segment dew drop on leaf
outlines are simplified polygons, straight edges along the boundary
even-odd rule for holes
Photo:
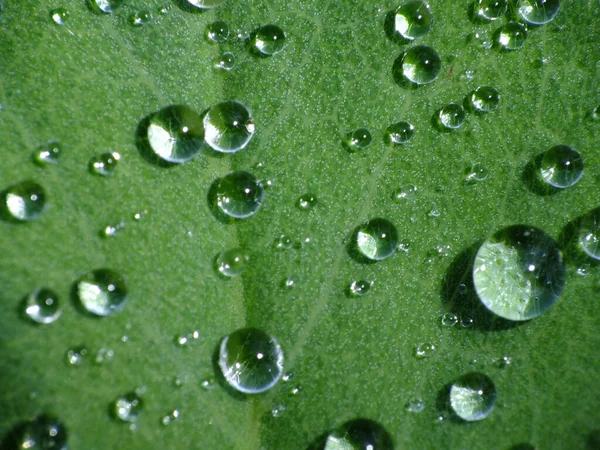
[[[1,194],[2,198],[3,208],[8,216],[12,219],[18,221],[29,221],[38,219],[44,210],[46,205],[46,195],[44,189],[37,183],[32,181],[26,180],[13,185],[8,188]]]
[[[349,288],[350,295],[355,296],[362,296],[366,295],[369,291],[371,286],[371,282],[364,280],[359,280],[351,282]]]
[[[15,440],[18,449],[32,449],[37,450],[54,449],[61,450],[66,449],[67,439],[67,430],[63,423],[56,417],[44,414],[35,418],[19,429],[19,433]]]
[[[136,422],[144,409],[142,397],[136,392],[132,391],[116,399],[113,403],[112,407],[115,417],[120,420],[126,422]]]
[[[116,168],[121,157],[119,153],[115,152],[111,152],[109,153],[104,153],[94,157],[90,160],[89,167],[92,174],[103,176],[108,176],[113,174]]]
[[[365,128],[359,128],[346,134],[344,141],[345,146],[352,152],[360,150],[365,148],[371,144],[372,140],[372,136],[369,130]]]
[[[242,219],[252,216],[258,211],[262,204],[264,197],[264,189],[261,183],[250,173],[241,171],[234,171],[219,180],[217,185],[216,200],[217,205],[223,213],[231,217]]]
[[[24,313],[32,320],[37,323],[44,324],[54,323],[60,316],[62,312],[58,296],[55,292],[50,289],[42,287],[34,290],[26,297]]]
[[[411,0],[405,2],[399,6],[395,12],[394,21],[394,29],[401,37],[407,40],[414,40],[422,37],[428,34],[431,29],[433,21],[433,15],[428,4],[420,0]]]
[[[366,419],[356,419],[345,423],[340,427],[330,432],[327,436],[325,445],[323,450],[393,450],[393,443],[391,437],[387,431],[379,423]]]
[[[423,400],[417,398],[412,400],[407,403],[405,407],[406,411],[413,413],[419,413],[423,411],[425,407],[425,402],[424,404]]]
[[[111,14],[115,12],[121,5],[125,3],[125,0],[87,0],[88,5],[92,11],[98,14]]]
[[[67,363],[71,366],[80,366],[87,360],[88,350],[85,346],[76,346],[67,350],[66,355],[66,359]]]
[[[217,7],[221,5],[226,1],[224,0],[182,0],[180,1],[185,2],[191,6],[201,10],[208,9],[212,9]]]
[[[414,132],[414,126],[408,122],[402,121],[390,125],[386,128],[385,133],[385,137],[387,144],[398,145],[404,144],[408,142],[412,139]]]
[[[314,208],[316,206],[317,202],[317,198],[314,194],[308,193],[299,197],[297,204],[298,208],[302,210],[310,210]]]
[[[451,313],[446,313],[442,315],[441,320],[442,325],[446,327],[451,327],[455,325],[458,321],[458,317],[455,314]]]
[[[36,164],[41,166],[54,165],[58,163],[62,154],[62,148],[59,142],[55,141],[48,141],[35,149],[32,155],[32,159]]]
[[[136,27],[140,27],[148,25],[152,22],[153,17],[150,11],[146,10],[137,11],[129,16],[128,21],[132,26]]]
[[[208,26],[207,31],[208,38],[212,41],[217,43],[221,43],[227,41],[230,33],[228,24],[223,21],[215,21]]]
[[[473,372],[462,376],[452,383],[450,389],[450,406],[456,415],[466,421],[476,421],[484,419],[492,412],[496,397],[496,389],[491,379],[484,374]]]
[[[49,14],[53,22],[58,25],[64,25],[68,21],[70,17],[70,13],[67,9],[60,7],[62,8],[56,8],[51,10]]]
[[[398,233],[396,227],[386,219],[377,218],[369,221],[358,228],[354,236],[354,240],[353,244],[361,255],[370,260],[377,261],[382,260],[392,255],[395,251],[398,245]]]
[[[436,347],[431,343],[424,342],[426,343],[421,343],[416,346],[415,351],[415,355],[417,358],[421,358],[421,359],[430,357],[430,356],[435,353]]]
[[[407,184],[402,186],[395,190],[392,197],[396,202],[401,203],[405,201],[414,200],[417,194],[417,187],[412,184]]]
[[[556,188],[563,189],[574,185],[583,176],[584,164],[583,159],[577,151],[566,145],[557,145],[545,152],[542,157],[539,168],[542,179],[550,185]]]
[[[455,103],[450,103],[442,107],[438,112],[438,121],[441,126],[445,129],[458,129],[463,125],[466,115],[463,107]]]
[[[522,19],[531,24],[536,25],[543,25],[553,20],[559,11],[560,4],[559,0],[520,0],[518,11],[518,13]]]
[[[401,75],[411,83],[418,85],[422,85],[431,83],[437,79],[441,66],[441,61],[436,51],[430,47],[422,45],[418,45],[410,48],[402,55],[400,66]]]
[[[600,208],[591,211],[584,215],[580,223],[578,233],[578,242],[580,247],[586,255],[596,260],[600,260]]]
[[[282,29],[275,25],[264,25],[257,29],[252,35],[252,39],[254,47],[259,54],[267,56],[272,56],[282,51],[286,45],[286,36]]]
[[[216,151],[226,153],[233,153],[245,148],[252,138],[255,131],[255,125],[250,111],[242,104],[236,101],[225,101],[210,108],[204,117],[203,122],[206,142],[210,147]]]
[[[240,248],[235,248],[221,252],[217,257],[216,262],[217,269],[220,274],[226,277],[235,277],[241,275],[246,269],[250,260],[250,258],[246,251]]]
[[[481,163],[474,163],[467,171],[465,179],[466,183],[474,183],[478,182],[483,181],[488,178],[488,171],[485,166]]]
[[[488,86],[481,86],[476,89],[471,95],[471,103],[473,107],[476,111],[484,112],[488,112],[492,111],[497,108],[500,100],[500,96],[498,92],[495,88]]]
[[[102,365],[111,362],[114,358],[115,352],[114,350],[110,348],[102,347],[96,352],[95,359],[95,363],[99,365]]]
[[[503,16],[507,11],[507,0],[478,0],[477,7],[477,15],[482,18],[491,21],[495,20]]]
[[[80,278],[76,283],[76,288],[75,292],[79,302],[89,313],[100,316],[108,316],[122,309],[125,305],[128,293],[123,279],[120,275],[113,271],[108,269],[99,269],[88,273]]]
[[[275,241],[275,248],[278,249],[288,249],[292,248],[293,242],[293,241],[288,235],[282,234]]]
[[[527,38],[527,31],[524,25],[514,22],[509,22],[501,27],[498,31],[497,38],[497,42],[500,47],[506,50],[517,50],[523,47]]]
[[[235,64],[235,56],[230,52],[226,52],[221,55],[221,56],[216,67],[223,70],[228,71],[229,71],[234,68]]]

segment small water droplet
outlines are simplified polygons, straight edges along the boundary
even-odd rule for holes
[[[484,181],[488,176],[488,172],[485,166],[481,163],[474,163],[467,171],[466,178],[465,176],[465,181],[470,184],[475,182]]]
[[[442,315],[441,320],[442,325],[447,327],[451,327],[455,325],[458,321],[458,317],[455,314],[451,313],[446,313]]]
[[[402,240],[404,241],[399,241],[398,245],[398,249],[405,252],[407,254],[410,249],[411,245],[409,244],[411,243],[406,240]]]
[[[6,214],[11,218],[18,221],[28,221],[38,219],[44,210],[46,205],[46,195],[44,189],[38,184],[32,181],[26,180],[11,186],[2,193],[2,206],[5,210]]]
[[[365,148],[371,144],[372,140],[372,136],[369,130],[365,128],[359,128],[346,134],[345,138],[344,143],[348,150],[353,152]]]
[[[414,126],[408,122],[402,121],[390,125],[386,128],[385,133],[385,138],[387,143],[394,145],[401,145],[406,143],[410,141],[414,134]]]
[[[600,105],[593,109],[590,115],[591,119],[595,121],[600,121]]]
[[[362,296],[366,295],[369,291],[371,286],[371,282],[364,280],[360,280],[358,281],[354,281],[350,284],[349,289],[350,294],[353,296]]]
[[[485,375],[474,372],[462,376],[453,382],[450,389],[450,406],[456,415],[466,421],[476,421],[484,419],[492,412],[496,397],[496,389],[491,379]]]
[[[297,396],[303,392],[303,386],[301,385],[295,385],[297,386],[293,386],[289,391],[289,395],[292,396]]]
[[[579,245],[586,255],[596,260],[600,260],[600,208],[597,208],[586,214],[582,219],[579,227],[578,238]]]
[[[216,379],[213,377],[205,377],[201,382],[201,386],[204,390],[208,391],[213,390],[216,386]]]
[[[466,115],[463,107],[455,103],[450,103],[442,107],[438,112],[438,119],[439,123],[443,128],[448,129],[458,129],[463,125]]]
[[[173,380],[173,386],[177,388],[179,388],[183,386],[185,384],[184,377],[175,376]]]
[[[552,21],[559,11],[559,0],[521,0],[518,12],[522,19],[531,24],[536,25],[542,25]]]
[[[62,153],[61,145],[56,141],[48,141],[35,149],[32,155],[32,159],[37,165],[42,166],[53,165],[58,164]]]
[[[72,366],[81,366],[87,358],[88,352],[87,348],[83,346],[77,346],[67,350],[66,355],[67,363]]]
[[[317,202],[317,198],[314,194],[308,193],[299,197],[297,204],[298,208],[302,210],[310,210],[314,208],[316,206]]]
[[[288,249],[292,248],[293,243],[292,239],[288,236],[284,234],[281,234],[275,241],[275,248],[280,249]]]
[[[429,357],[434,353],[436,349],[435,345],[434,345],[430,343],[421,343],[416,346],[415,351],[415,356],[419,358],[425,358]]]
[[[153,17],[150,11],[145,10],[137,11],[129,16],[128,20],[130,24],[135,27],[140,27],[148,25],[152,22]]]
[[[189,340],[190,339],[186,336],[182,335],[177,335],[176,337],[175,335],[174,341],[177,346],[183,347],[187,345]]]
[[[437,205],[433,205],[429,213],[429,216],[434,217],[436,218],[440,216],[441,212]]]
[[[101,347],[96,353],[95,359],[95,363],[101,365],[101,364],[105,364],[110,362],[114,359],[114,355],[115,353],[113,349],[109,348]]]
[[[340,427],[330,432],[327,436],[324,448],[324,450],[393,450],[394,446],[390,435],[381,425],[373,421],[366,419],[356,419],[345,423]]]
[[[557,145],[544,153],[542,157],[539,169],[542,179],[550,185],[556,188],[563,189],[574,185],[583,176],[584,164],[583,159],[577,151],[566,145]]]
[[[255,131],[255,125],[250,111],[242,104],[236,101],[225,101],[210,108],[203,120],[206,142],[210,147],[216,151],[226,153],[233,153],[245,148],[252,138]]]
[[[225,337],[221,342],[218,363],[225,379],[233,388],[243,393],[254,394],[266,391],[273,387],[281,377],[283,372],[284,358],[283,352],[276,339],[263,331],[257,329],[247,328],[238,330]]]
[[[285,372],[282,377],[282,381],[287,382],[292,380],[293,378],[294,380],[295,374],[292,372]]]
[[[115,400],[113,404],[113,410],[115,417],[125,422],[136,422],[143,410],[143,401],[139,394],[135,392],[129,392]]]
[[[259,54],[267,56],[272,56],[282,51],[286,45],[286,36],[282,29],[275,25],[264,25],[253,33],[253,45]]]
[[[463,328],[467,328],[471,327],[474,323],[474,319],[470,316],[466,315],[461,315],[460,318],[460,324]]]
[[[100,14],[111,14],[115,12],[126,0],[87,0],[87,4],[93,12]]]
[[[126,343],[129,342],[130,338],[128,335],[123,335],[120,339],[120,340],[122,343]]]
[[[370,260],[377,261],[382,260],[392,255],[398,247],[398,233],[396,227],[386,219],[376,218],[360,226],[355,233],[353,245],[360,254]]]
[[[232,217],[241,219],[249,217],[255,214],[259,209],[262,204],[264,197],[264,189],[261,183],[250,173],[241,171],[235,171],[220,179],[218,183],[216,199],[218,207],[227,215]]]
[[[527,38],[527,29],[522,24],[514,22],[509,22],[500,28],[497,35],[497,41],[499,46],[506,50],[517,50],[523,47]]]
[[[212,41],[217,43],[221,43],[227,41],[230,32],[229,27],[227,23],[223,21],[215,21],[209,25],[207,30],[208,38]]]
[[[408,412],[415,413],[419,413],[423,411],[425,407],[425,403],[420,399],[413,399],[407,403],[405,407]]]
[[[429,33],[432,27],[433,17],[428,4],[420,0],[411,0],[405,2],[399,6],[395,12],[394,21],[394,30],[403,38],[411,41],[422,37]]]
[[[61,8],[52,9],[49,14],[53,22],[58,25],[64,25],[68,21],[70,17],[70,12],[66,9],[61,7]]]
[[[133,215],[133,219],[137,221],[139,221],[145,217],[148,213],[148,211],[147,210],[143,210],[143,211],[136,213]]]
[[[166,5],[164,6],[158,7],[157,12],[161,15],[168,15],[171,10],[171,5]]]
[[[473,107],[476,111],[484,112],[488,112],[492,111],[496,109],[498,105],[500,100],[500,96],[498,92],[495,88],[488,86],[481,86],[476,89],[471,95],[470,99]]]
[[[127,290],[123,278],[115,272],[107,269],[99,269],[88,273],[80,278],[76,284],[76,294],[79,301],[84,308],[92,314],[100,316],[108,316],[122,309],[126,303],[127,297]]]
[[[179,410],[175,409],[162,417],[160,421],[163,425],[167,426],[171,424],[173,422],[179,419],[180,414]]]
[[[401,203],[407,200],[414,200],[416,196],[417,192],[417,187],[412,184],[406,184],[394,191],[393,195],[393,199],[397,202]]]
[[[240,248],[235,248],[220,253],[216,259],[216,267],[219,273],[226,277],[235,277],[241,275],[246,269],[250,260],[250,258],[246,251]]]
[[[577,275],[584,277],[588,276],[590,272],[590,267],[589,265],[585,265],[585,266],[578,267],[576,271]]]
[[[44,414],[37,417],[19,428],[18,436],[16,436],[14,440],[17,449],[31,449],[35,450],[40,449],[54,449],[61,450],[66,449],[67,439],[67,431],[65,426],[60,420],[53,416]],[[11,438],[10,443],[14,442]]]
[[[510,356],[506,355],[504,356],[503,356],[497,360],[496,365],[499,367],[497,368],[503,369],[510,365],[512,363],[512,359]]]
[[[27,297],[25,301],[25,314],[32,320],[37,323],[44,324],[54,323],[60,316],[62,312],[59,301],[58,295],[53,291],[44,287],[33,290]]]
[[[290,290],[294,288],[296,284],[295,283],[294,279],[291,277],[287,277],[282,281],[281,286],[286,289]]]
[[[507,0],[479,0],[477,7],[477,15],[482,18],[491,21],[495,20],[503,16],[507,11]]]
[[[113,174],[121,157],[119,153],[115,152],[108,153],[104,153],[91,159],[89,165],[90,170],[92,174],[103,176],[108,176]]]
[[[102,229],[100,233],[102,237],[113,237],[120,233],[123,229],[125,226],[125,222],[121,222],[116,224],[111,225],[107,225]]]
[[[281,404],[279,404],[273,408],[271,412],[272,416],[276,418],[281,416],[285,410],[285,405]]]
[[[216,67],[223,70],[228,71],[229,71],[234,68],[235,64],[235,56],[230,52],[226,52],[221,55],[221,56]]]
[[[435,50],[430,47],[422,45],[418,45],[408,49],[402,56],[399,68],[401,76],[410,82],[417,85],[422,85],[431,83],[437,79],[441,66],[441,60]]]

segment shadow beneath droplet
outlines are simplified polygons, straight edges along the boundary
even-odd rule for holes
[[[211,360],[213,368],[215,375],[215,380],[224,391],[230,396],[234,399],[240,401],[247,401],[249,396],[239,391],[234,388],[227,382],[219,365],[220,347],[222,340],[227,336],[223,336],[218,342],[213,352]]]
[[[394,43],[402,46],[410,44],[412,41],[407,39],[403,37],[396,31],[395,22],[395,10],[390,10],[386,15],[384,19],[384,30],[385,34],[390,41]]]
[[[559,246],[566,263],[577,266],[585,265],[592,267],[596,267],[600,266],[600,261],[593,258],[586,254],[582,249],[579,243],[580,231],[583,220],[590,214],[600,214],[600,208],[597,208],[568,222],[562,230],[557,240]]]
[[[365,224],[361,224],[354,229],[350,235],[346,249],[348,254],[352,259],[361,264],[374,264],[379,261],[369,259],[363,254],[360,251],[357,244],[357,237],[360,230]]]
[[[22,437],[25,432],[29,422],[23,421],[16,424],[4,437],[0,443],[0,450],[17,450],[22,448]]]
[[[166,161],[162,159],[153,151],[148,139],[148,129],[151,119],[155,113],[151,113],[140,121],[136,130],[135,142],[139,152],[143,159],[149,163],[162,168],[170,168],[180,165],[175,163]]]
[[[590,432],[586,440],[586,450],[600,450],[600,429],[597,429]]]
[[[218,190],[221,179],[219,178],[213,182],[209,188],[207,195],[207,204],[213,216],[220,222],[224,224],[231,224],[235,223],[236,219],[224,213],[222,209],[218,205]]]
[[[395,83],[400,87],[407,90],[416,90],[425,85],[414,84],[403,75],[402,66],[402,62],[404,57],[404,53],[403,53],[397,57],[392,66],[392,75]]]
[[[326,445],[328,436],[329,436],[329,432],[325,432],[313,439],[313,440],[306,449],[307,450],[324,450]]]
[[[449,421],[456,424],[467,424],[468,422],[459,417],[450,406],[450,392],[453,382],[449,382],[441,388],[438,392],[436,396],[435,403],[435,408],[438,414],[443,417],[445,421]]]
[[[563,190],[555,187],[554,187],[544,181],[541,177],[540,170],[543,153],[541,153],[529,160],[522,173],[522,181],[530,192],[540,196],[549,196],[556,195]]]
[[[211,10],[207,9],[204,9],[193,6],[189,1],[185,0],[173,0],[173,3],[179,8],[183,11],[198,14],[202,14],[207,12]]]
[[[480,300],[475,289],[472,274],[475,256],[482,242],[477,242],[464,250],[454,258],[443,280],[441,289],[442,303],[444,309],[455,314],[460,318],[469,318],[473,319],[473,324],[465,328],[485,331],[494,331],[507,330],[518,326],[528,321],[512,321],[496,316],[486,308]],[[454,327],[462,327],[460,323]]]

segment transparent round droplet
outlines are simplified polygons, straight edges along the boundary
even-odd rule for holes
[[[366,295],[369,291],[371,286],[371,282],[364,280],[358,280],[352,282],[349,287],[349,291],[352,296],[362,296]]]
[[[566,145],[557,145],[544,153],[542,157],[539,170],[542,178],[545,182],[556,188],[566,188],[574,185],[583,176],[584,164],[583,159],[577,151]]]
[[[436,51],[430,47],[422,45],[418,45],[410,48],[403,55],[400,67],[401,67],[402,76],[410,82],[419,85],[429,84],[437,79],[441,66],[441,61]]]
[[[391,144],[395,145],[399,145],[404,144],[411,140],[413,136],[414,132],[414,126],[406,121],[402,121],[390,125],[386,128],[385,133],[386,141]]]
[[[199,153],[204,142],[204,126],[201,117],[189,107],[181,105],[171,105],[151,115],[148,120],[148,126],[145,137],[152,152],[162,160],[172,163],[183,163],[193,158]]]
[[[415,413],[419,413],[423,411],[425,407],[425,404],[423,400],[419,399],[413,399],[406,404],[405,408],[408,412]]]
[[[67,430],[63,423],[56,417],[44,414],[37,417],[24,425],[20,430],[18,437],[15,438],[15,444],[17,449],[48,450],[46,449],[66,450],[67,440]],[[10,444],[6,448],[13,448]]]
[[[492,111],[497,108],[500,100],[500,96],[498,92],[495,88],[488,86],[481,86],[476,89],[471,95],[471,103],[473,107],[476,111],[484,112],[488,112]]]
[[[299,395],[303,390],[303,386],[301,385],[295,385],[297,386],[293,386],[289,391],[289,395],[292,397],[295,397]]]
[[[355,235],[355,244],[358,251],[365,257],[374,261],[382,260],[392,255],[398,246],[398,235],[396,227],[386,219],[376,218],[359,227]]]
[[[412,184],[406,184],[397,189],[393,194],[393,199],[397,202],[402,202],[407,201],[414,200],[417,194],[417,187]]]
[[[152,21],[153,17],[150,11],[144,10],[140,10],[130,15],[128,21],[132,26],[139,27],[149,25]]]
[[[115,352],[114,350],[110,348],[102,347],[96,352],[95,359],[95,363],[99,365],[107,364],[107,363],[111,362],[114,358]]]
[[[395,12],[394,21],[395,32],[396,32],[405,39],[412,40],[423,37],[430,32],[433,21],[433,17],[428,4],[420,0],[413,0],[405,2],[399,6]]]
[[[258,329],[247,328],[238,330],[227,336],[221,342],[218,362],[225,380],[235,389],[243,393],[254,394],[267,391],[275,385],[283,373],[284,357],[283,352],[275,338]]]
[[[215,21],[208,26],[207,30],[208,38],[214,42],[221,43],[226,41],[229,37],[230,32],[229,27],[227,23],[223,21]]]
[[[496,397],[496,389],[491,379],[483,374],[474,372],[464,375],[452,383],[450,390],[450,406],[456,415],[466,421],[476,421],[484,419],[492,412]]]
[[[600,260],[600,207],[586,214],[582,219],[579,228],[578,239],[581,249],[590,257],[596,260]]]
[[[492,21],[497,19],[505,15],[507,11],[507,0],[478,0],[476,7],[478,16],[487,20]]]
[[[286,372],[282,377],[282,381],[287,382],[292,380],[293,378],[294,380],[295,374],[292,372]]]
[[[263,25],[253,34],[253,45],[260,54],[270,56],[278,53],[283,50],[286,44],[286,36],[282,29],[275,25]]]
[[[157,10],[158,14],[163,15],[168,15],[171,10],[171,5],[167,5],[163,6],[159,6]]]
[[[62,152],[61,144],[56,141],[48,141],[35,149],[32,155],[32,159],[37,165],[44,166],[52,164],[56,164],[59,162]]]
[[[170,425],[170,424],[179,419],[180,415],[180,414],[179,410],[175,409],[166,414],[161,419],[161,423],[166,426]]]
[[[372,136],[369,130],[365,128],[360,128],[348,133],[345,138],[345,143],[349,150],[356,151],[364,148],[371,144],[372,140]]]
[[[84,308],[89,312],[95,315],[102,316],[108,316],[122,309],[126,302],[128,293],[123,278],[113,271],[106,269],[99,269],[88,273],[79,279],[76,284],[76,294],[79,301]]]
[[[191,6],[200,9],[212,9],[217,7],[221,5],[226,1],[224,0],[182,0],[180,1],[185,2]]]
[[[517,50],[523,47],[527,38],[527,29],[522,24],[514,22],[509,22],[500,28],[497,35],[497,42],[499,46],[506,50]]]
[[[497,359],[496,362],[497,367],[501,369],[504,369],[512,363],[512,359],[510,356],[506,355]]]
[[[125,422],[136,422],[142,412],[144,407],[142,398],[136,392],[132,391],[116,399],[113,405],[113,410],[115,417]]]
[[[46,195],[44,189],[38,183],[27,180],[11,186],[3,192],[3,206],[7,213],[12,219],[20,221],[28,221],[38,219],[44,210],[46,203]]]
[[[31,292],[27,297],[25,303],[25,313],[32,321],[42,324],[48,324],[56,321],[60,317],[62,310],[61,310],[58,296],[55,292],[47,288],[38,288]]]
[[[217,383],[215,378],[211,376],[212,377],[207,377],[202,380],[200,384],[203,389],[207,391],[213,390],[216,386],[216,382]]]
[[[536,25],[542,25],[552,21],[559,11],[559,0],[520,0],[518,12],[522,19],[531,24]]]
[[[276,239],[275,243],[275,247],[278,249],[288,249],[292,248],[293,244],[293,240],[287,235],[283,234]]]
[[[379,423],[366,419],[357,419],[345,423],[340,427],[334,430],[327,435],[326,442],[323,450],[393,450],[393,442],[388,432]]]
[[[516,225],[500,230],[482,244],[476,255],[473,272],[473,278],[476,291],[482,303],[493,313],[508,320],[518,321],[531,319],[542,314],[557,301],[563,289],[565,282],[566,269],[556,242],[548,235],[541,230],[530,226]]]
[[[106,226],[101,229],[100,235],[105,238],[113,237],[117,235],[123,230],[125,226],[125,222],[121,222],[119,223],[106,225]]]
[[[281,416],[285,411],[286,407],[284,406],[286,405],[280,404],[273,408],[271,412],[272,416],[276,418]]]
[[[298,208],[302,210],[310,210],[314,208],[316,206],[317,202],[317,198],[314,194],[308,193],[303,195],[298,199],[297,204]]]
[[[87,0],[88,5],[92,11],[101,14],[111,14],[115,12],[121,5],[125,3],[125,0]]]
[[[459,128],[463,125],[466,115],[463,107],[455,103],[451,103],[446,105],[438,111],[438,116],[439,122],[444,128],[449,129],[455,129]]]
[[[80,366],[84,363],[87,358],[88,354],[88,349],[84,346],[77,346],[71,348],[67,350],[66,355],[66,359],[68,364],[72,366]]]
[[[600,121],[600,105],[593,109],[590,115],[592,120],[596,121]]]
[[[461,315],[459,320],[460,324],[463,328],[468,328],[474,325],[474,318],[468,315]]]
[[[250,260],[250,258],[246,251],[240,248],[235,248],[220,253],[218,256],[216,261],[217,269],[221,274],[227,277],[235,277],[241,275],[246,269]]]
[[[234,68],[235,64],[235,57],[232,53],[228,52],[224,52],[219,59],[219,63],[218,63],[217,67],[223,70],[228,71]]]
[[[68,10],[64,8],[55,8],[50,11],[49,15],[53,22],[58,25],[65,25],[65,23],[69,20],[70,16],[70,14]]]
[[[255,126],[249,110],[242,104],[236,101],[226,101],[213,106],[203,118],[206,142],[209,146],[218,152],[233,153],[245,148],[253,136],[255,131]]]
[[[93,158],[91,160],[89,164],[90,170],[93,174],[103,176],[108,176],[113,174],[117,166],[120,159],[119,153],[115,152],[108,153],[104,153]]]
[[[441,320],[442,325],[446,327],[451,327],[455,325],[458,321],[458,317],[455,314],[451,313],[446,313],[442,315]]]
[[[488,178],[488,171],[486,167],[481,163],[474,163],[467,172],[465,179],[466,183],[471,183],[483,181]]]
[[[418,358],[425,358],[429,357],[435,352],[436,348],[434,344],[426,342],[417,345],[415,349],[415,356]]]
[[[284,279],[281,284],[282,287],[289,290],[294,288],[296,284],[293,278],[292,277],[288,277]]]
[[[261,206],[264,198],[264,189],[261,183],[250,173],[241,171],[234,171],[219,180],[217,188],[217,206],[227,215],[236,218],[246,218],[255,214]]]

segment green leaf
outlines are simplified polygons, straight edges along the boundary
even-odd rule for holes
[[[576,273],[581,264],[570,256],[566,286],[560,301],[540,318],[509,328],[487,320],[472,303],[462,304],[463,314],[474,316],[473,327],[441,327],[441,314],[461,304],[459,282],[469,283],[468,263],[480,242],[504,226],[532,224],[559,240],[579,216],[598,206],[600,126],[588,113],[600,103],[600,7],[596,1],[563,2],[557,19],[545,26],[530,29],[523,49],[502,53],[482,45],[507,18],[488,25],[469,21],[469,1],[430,1],[435,18],[432,32],[419,42],[437,49],[443,64],[436,82],[413,90],[395,83],[391,68],[405,47],[387,38],[384,28],[386,14],[397,6],[395,2],[282,0],[228,1],[217,9],[198,15],[174,7],[164,16],[156,11],[168,1],[131,2],[111,16],[94,15],[81,0],[64,0],[59,3],[5,2],[0,18],[0,140],[3,144],[0,177],[3,188],[30,178],[46,188],[49,206],[38,221],[24,224],[0,222],[0,436],[42,411],[58,415],[68,427],[70,449],[127,449],[303,449],[330,430],[355,417],[376,420],[389,431],[397,448],[504,449],[525,441],[539,448],[592,448],[600,420],[598,267],[590,263],[586,277]],[[258,131],[246,150],[219,158],[206,152],[184,165],[166,168],[149,163],[136,148],[136,129],[146,116],[171,104],[185,104],[200,112],[225,99],[236,99],[251,108]],[[263,329],[277,338],[285,352],[286,368],[296,376],[262,395],[239,397],[220,385],[206,392],[200,381],[215,374],[213,356],[221,337],[246,325]],[[210,211],[206,193],[217,178],[239,168],[273,183],[258,214],[248,219],[223,224]],[[462,424],[449,419],[438,423],[440,397],[449,382],[472,370],[491,376],[499,393],[494,412],[482,422]],[[123,311],[97,320],[78,312],[69,299],[73,282],[88,271],[105,267],[124,275],[131,296]],[[536,155],[556,144],[570,144],[582,154],[587,169],[576,186],[545,196],[523,173]],[[409,248],[372,265],[351,258],[347,250],[353,229],[376,216],[392,221]],[[216,46],[205,39],[207,26],[217,18],[248,32],[265,23],[279,24],[287,35],[287,48],[271,58],[255,58],[240,40]],[[433,113],[448,102],[459,102],[478,85],[494,85],[502,95],[498,109],[485,115],[468,114],[463,128],[446,134],[432,126]],[[21,299],[39,285],[56,290],[65,306],[62,317],[52,325],[35,326],[20,317]],[[147,390],[136,433],[110,416],[109,405],[117,397],[143,385]],[[253,258],[243,277],[223,281],[213,269],[215,255],[234,246],[247,249]],[[59,165],[40,168],[30,161],[33,149],[52,138],[64,145]],[[384,143],[383,130],[402,119],[416,126],[413,140],[395,149]],[[94,156],[116,150],[122,158],[111,177],[92,176],[86,167]],[[351,154],[341,145],[344,135],[361,126],[371,130],[373,144]],[[66,350],[82,344],[91,351],[81,368],[66,365]],[[415,201],[393,202],[393,190],[410,182],[418,187]],[[486,180],[465,184],[465,170],[479,162],[490,172]],[[374,282],[367,296],[347,297],[349,282],[362,279]],[[237,64],[229,73],[213,67],[224,50],[234,52]],[[147,26],[131,27],[127,17],[143,8],[155,16]],[[71,13],[62,27],[51,22],[48,9],[61,6]],[[115,349],[113,362],[94,365],[95,352],[103,347]],[[296,200],[308,192],[319,200],[312,210],[299,210]],[[126,225],[116,237],[101,239],[100,229],[124,221]],[[415,358],[415,346],[430,342],[437,349],[426,359]],[[273,242],[284,233],[295,241],[294,249],[276,250]],[[173,338],[198,330],[200,338],[180,348]],[[426,405],[421,414],[406,412],[406,403],[419,397]],[[164,427],[161,418],[176,408],[181,418]],[[496,361],[508,355],[512,363],[501,370]]]

